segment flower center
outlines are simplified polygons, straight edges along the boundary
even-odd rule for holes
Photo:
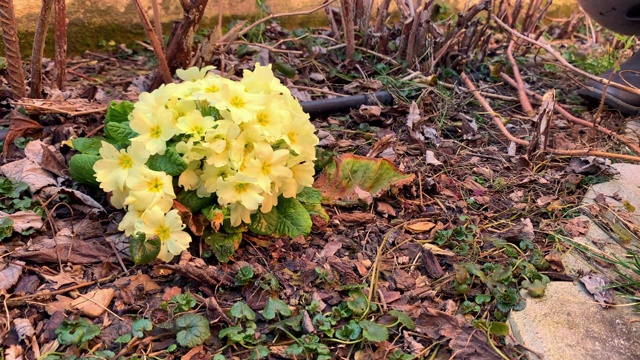
[[[119,157],[118,162],[118,166],[123,169],[129,169],[133,167],[133,160],[131,156],[127,154],[123,154]]]
[[[153,126],[150,130],[150,137],[156,139],[160,138],[160,137],[162,134],[162,127],[159,125],[155,125],[157,126]]]
[[[159,178],[153,178],[148,184],[148,191],[158,193],[162,191],[164,184],[164,182]]]
[[[257,121],[259,124],[263,126],[269,124],[269,118],[267,114],[263,113],[259,113],[257,116]]]
[[[218,92],[220,90],[218,86],[214,84],[209,86],[205,89],[205,91],[210,92]]]
[[[162,242],[163,242],[170,238],[171,232],[170,228],[167,226],[163,224],[156,228],[155,233]]]
[[[238,108],[243,108],[245,105],[245,100],[238,96],[235,96],[231,98],[230,103],[233,107]]]
[[[248,189],[248,184],[244,183],[237,183],[234,185],[234,189],[235,189],[237,193],[243,193],[247,191]]]

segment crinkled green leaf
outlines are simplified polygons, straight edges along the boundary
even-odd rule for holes
[[[532,297],[534,298],[538,298],[543,297],[546,289],[546,285],[540,280],[534,280],[533,283],[529,282],[528,280],[524,280],[521,285],[522,285],[522,287],[527,289],[527,293]]]
[[[99,155],[99,151],[102,145],[102,141],[105,139],[101,137],[91,137],[89,138],[77,138],[72,140],[72,144],[73,148],[83,154],[94,155]]]
[[[283,300],[273,298],[269,298],[266,304],[262,314],[265,319],[270,320],[275,318],[278,313],[286,317],[290,316],[292,314],[291,310]]]
[[[389,336],[388,329],[384,326],[368,320],[360,320],[359,325],[363,331],[363,337],[368,340],[374,342],[378,342],[387,341]]]
[[[392,187],[400,187],[412,182],[416,175],[403,173],[392,163],[385,159],[371,158],[350,154],[344,154],[334,158],[313,185],[322,192],[323,203],[345,205],[356,205],[362,198],[363,193],[370,193],[374,198],[381,195]]]
[[[349,297],[346,302],[349,309],[351,309],[354,315],[361,315],[367,310],[369,303],[367,296],[361,291],[363,290],[353,290],[349,292]]]
[[[329,220],[329,217],[325,210],[321,204],[306,203],[302,203],[303,206],[310,216],[318,216],[323,219],[327,224]]]
[[[415,326],[414,322],[409,316],[402,312],[397,310],[391,310],[387,313],[390,315],[397,318],[399,322],[409,329],[410,330],[414,330]]]
[[[162,171],[171,176],[178,176],[187,169],[188,165],[182,158],[180,154],[176,151],[174,147],[168,147],[163,155],[156,154],[151,156],[148,161],[146,165],[151,169],[157,171]]]
[[[102,157],[96,155],[80,154],[74,154],[69,161],[69,173],[74,180],[80,183],[96,186],[97,187],[99,185],[97,181],[94,176],[95,172],[93,169],[94,164]]]
[[[249,283],[253,277],[254,276],[254,272],[251,266],[242,266],[238,271],[238,272],[235,277],[235,281],[236,285],[245,285]]]
[[[26,192],[29,188],[28,184],[21,181],[15,182],[8,178],[0,177],[0,194],[10,198],[17,198],[21,197],[23,192]]]
[[[132,335],[138,338],[140,338],[144,337],[144,332],[147,331],[151,331],[153,328],[153,324],[149,319],[141,318],[133,321],[132,326]]]
[[[230,314],[235,318],[240,320],[243,319],[251,320],[255,320],[255,313],[245,302],[239,301],[234,304],[230,310]]]
[[[352,341],[358,339],[362,331],[361,327],[358,324],[355,320],[351,319],[347,324],[343,325],[340,329],[336,331],[336,337],[342,340],[350,340]]]
[[[116,122],[112,122],[106,124],[104,128],[105,135],[110,143],[114,143],[118,147],[123,148],[130,145],[130,139],[137,136],[138,134],[130,128],[129,122],[124,122],[120,123]]]
[[[243,343],[245,334],[243,332],[242,334],[243,328],[239,326],[233,326],[235,327],[230,327],[222,329],[219,331],[218,336],[221,340],[226,337],[232,342],[235,343]]]
[[[278,201],[278,205],[266,214],[259,211],[255,213],[251,216],[252,221],[248,228],[253,232],[260,235],[283,236],[296,237],[300,235],[307,235],[311,230],[312,222],[308,212],[297,199],[280,197]]]
[[[204,237],[205,244],[209,247],[216,257],[221,263],[227,263],[231,258],[238,247],[242,240],[242,233],[231,233],[231,234],[219,232],[214,232],[209,230],[205,232]]]
[[[510,330],[508,324],[501,322],[491,321],[493,322],[488,322],[485,320],[475,320],[473,323],[473,327],[486,332],[487,331],[492,334],[498,336],[505,336],[509,335]]]
[[[124,100],[126,101],[111,101],[107,109],[107,113],[105,119],[105,124],[114,123],[121,123],[129,121],[128,117],[134,108],[134,104],[132,102]]]
[[[12,218],[8,217],[2,217],[4,218],[0,218],[0,241],[11,236],[13,232],[13,228],[14,222]]]
[[[315,204],[320,204],[322,200],[322,194],[319,190],[312,187],[306,187],[300,192],[296,195],[296,199],[302,203]]]
[[[137,232],[129,237],[130,243],[129,248],[131,257],[136,265],[141,265],[146,264],[156,259],[161,249],[161,241],[157,236],[150,239],[146,239],[146,235],[141,232]]]
[[[198,196],[196,191],[189,190],[187,191],[182,191],[177,194],[177,199],[181,204],[185,206],[193,213],[195,213],[206,207],[214,202],[215,200],[214,196],[202,197]]]
[[[58,342],[63,345],[77,345],[79,346],[94,338],[99,335],[101,331],[100,328],[87,320],[83,318],[81,318],[74,320],[64,319],[61,326],[55,329],[55,332],[58,338]]]
[[[179,331],[176,336],[178,344],[191,348],[203,344],[211,334],[210,331],[209,321],[204,316],[197,314],[185,314],[175,319],[176,326]]]

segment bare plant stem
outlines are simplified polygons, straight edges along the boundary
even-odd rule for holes
[[[30,92],[29,97],[38,99],[42,97],[42,62],[45,44],[45,40],[54,0],[43,0],[42,5],[38,19],[34,36],[34,40],[32,49],[31,64],[31,73]]]
[[[494,122],[500,130],[503,135],[509,140],[520,145],[528,146],[529,142],[525,140],[517,138],[510,134],[503,124],[500,118],[485,99],[477,90],[475,86],[464,72],[461,73],[461,78],[467,86],[473,92],[476,99],[491,116]],[[579,150],[564,150],[548,149],[548,151],[551,155],[563,157],[591,156],[595,156],[607,158],[612,158],[636,162],[640,162],[640,157],[636,156],[605,152],[587,149]]]
[[[515,43],[512,39],[508,45],[507,52],[507,56],[512,67],[514,74],[514,78],[517,84],[516,90],[517,89],[523,111],[529,116],[534,116],[535,113],[525,91],[525,86],[520,74],[519,68],[517,64],[513,55],[513,47]]]
[[[56,83],[59,90],[63,90],[66,73],[67,38],[66,7],[65,0],[55,0],[54,6],[55,10],[55,56],[54,60],[57,71],[56,79]]]
[[[154,21],[154,27],[156,34],[156,35],[160,42],[162,48],[164,42],[163,38],[162,29],[162,25],[160,16],[160,12],[158,2],[158,0],[152,0],[152,6]]]
[[[172,77],[171,72],[169,69],[165,55],[159,40],[156,35],[150,22],[139,0],[134,0],[140,18],[146,33],[149,38],[154,49],[154,51],[158,59],[159,72],[161,75],[164,83],[168,83],[172,82]]]
[[[640,155],[640,147],[631,140],[615,132],[601,126],[597,125],[595,129],[606,135],[616,139],[628,147],[633,152]],[[576,117],[572,115],[561,105],[556,103],[554,107],[556,111],[568,120],[574,123],[587,127],[594,128],[593,123]],[[501,77],[514,88],[517,87],[515,80],[509,77],[507,74],[501,73]],[[525,90],[529,95],[534,97],[539,100],[542,100],[542,96],[530,90]]]
[[[354,11],[353,0],[341,0],[341,11],[342,23],[345,37],[346,51],[346,55],[347,59],[351,59],[355,51],[355,42],[354,19]]]
[[[18,99],[26,96],[25,76],[22,67],[22,62],[14,10],[13,5],[13,0],[0,0],[0,25],[1,25],[7,63],[8,81],[11,86],[13,98]]]

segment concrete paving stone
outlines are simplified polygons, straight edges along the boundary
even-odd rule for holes
[[[640,318],[627,307],[613,307],[604,309],[585,293],[581,286],[570,282],[551,282],[547,287],[544,297],[537,299],[527,297],[527,306],[522,312],[511,311],[508,321],[512,334],[520,344],[535,352],[527,354],[529,359],[555,360],[636,360],[640,358],[640,322],[635,322]]]

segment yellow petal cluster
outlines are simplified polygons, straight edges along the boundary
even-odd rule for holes
[[[120,150],[105,142],[100,152],[102,159],[95,164],[96,177],[104,190],[112,192],[112,205],[128,210],[119,228],[127,234],[140,232],[161,239],[162,248],[159,258],[168,261],[188,247],[190,239],[176,210],[171,210],[176,191],[195,190],[199,197],[216,196],[218,204],[229,209],[232,227],[251,222],[251,215],[257,211],[268,212],[276,205],[279,196],[294,197],[304,188],[313,185],[315,146],[318,142],[314,126],[290,92],[274,75],[270,65],[262,66],[257,63],[253,71],[245,70],[241,81],[233,81],[210,72],[213,67],[178,70],[177,75],[184,81],[177,84],[167,84],[150,93],[142,93],[130,116],[130,128],[139,135],[131,139],[131,148]],[[169,146],[173,146],[189,166],[175,181],[167,174],[149,169],[145,164],[151,154],[164,154]]]

